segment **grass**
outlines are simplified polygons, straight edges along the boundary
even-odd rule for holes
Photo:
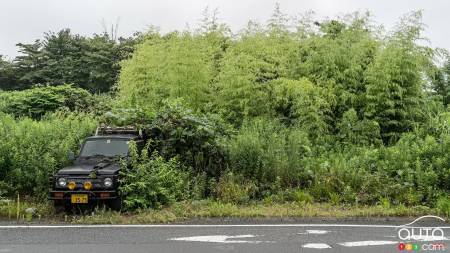
[[[46,202],[38,202],[30,200],[24,200],[18,199],[20,200],[14,199],[15,200],[7,199],[0,199],[0,219],[7,220],[15,220],[20,221],[34,219],[39,219],[51,216],[54,212],[53,207],[50,203]],[[29,208],[34,208],[36,211],[34,217],[27,216],[27,212],[25,211]]]
[[[22,202],[18,210],[16,201],[4,202],[0,203],[0,217],[4,220],[23,222],[30,221],[26,219],[25,213],[25,209],[29,207],[33,207],[37,209],[38,215],[34,216],[33,222],[59,223],[90,224],[139,224],[162,223],[185,222],[190,220],[210,218],[284,218],[307,218],[311,217],[332,218],[337,218],[364,217],[368,218],[381,217],[415,217],[427,214],[437,214],[436,210],[424,206],[406,207],[402,205],[398,206],[384,206],[380,205],[372,206],[344,206],[321,203],[290,202],[281,204],[275,203],[267,203],[257,202],[245,205],[239,205],[208,200],[200,201],[180,202],[159,210],[152,209],[121,213],[109,211],[104,209],[97,209],[88,215],[75,215],[55,214],[55,213],[50,203]]]
[[[34,222],[61,223],[88,224],[139,224],[185,222],[193,219],[214,218],[299,218],[318,217],[329,218],[372,217],[415,217],[427,214],[437,214],[436,210],[424,206],[406,207],[402,205],[398,206],[384,206],[380,205],[372,206],[346,206],[323,203],[290,202],[281,204],[275,203],[265,203],[259,202],[243,205],[239,205],[206,200],[198,201],[180,202],[159,210],[152,209],[121,213],[109,211],[104,209],[97,209],[88,215],[75,215],[55,214],[51,203],[22,202],[17,213],[17,204],[14,200],[9,203],[4,202],[0,204],[0,217],[4,220],[23,222],[32,221],[26,217],[25,209],[29,207],[33,207],[37,209],[38,214],[31,220]]]

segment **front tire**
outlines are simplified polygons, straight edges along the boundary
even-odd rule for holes
[[[54,210],[56,214],[61,213],[71,214],[73,210],[73,207],[70,202],[69,204],[67,201],[62,200],[54,200],[53,204],[54,208]]]
[[[122,203],[122,199],[120,196],[116,198],[109,201],[109,207],[114,211],[118,211],[119,213],[122,209],[123,201]]]

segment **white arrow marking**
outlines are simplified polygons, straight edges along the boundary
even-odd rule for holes
[[[304,248],[308,248],[321,249],[325,249],[330,248],[332,247],[327,244],[321,243],[309,243],[301,246]]]
[[[198,236],[188,237],[172,238],[168,240],[181,241],[204,242],[223,243],[260,243],[263,241],[254,241],[238,240],[234,240],[228,241],[228,239],[252,238],[255,238],[255,235],[238,235],[234,236],[220,235],[210,235],[206,236]]]
[[[396,244],[399,242],[393,241],[354,241],[356,242],[351,242],[337,243],[340,245],[347,247],[351,247],[368,246],[372,246],[387,245]]]

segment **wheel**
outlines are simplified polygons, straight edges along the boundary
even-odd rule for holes
[[[66,202],[67,201],[59,200],[54,200],[53,204],[55,212],[56,214],[64,212],[68,214],[72,213],[73,207],[71,204]]]
[[[63,210],[64,212],[63,207],[64,207],[62,203],[60,201],[56,200],[54,200],[53,203],[53,205],[55,213],[61,213]]]
[[[64,212],[67,214],[72,214],[73,212],[73,208],[72,204],[68,203],[67,203],[65,204],[64,205]]]
[[[122,199],[120,196],[116,198],[109,201],[109,206],[112,210],[120,212],[122,208]]]

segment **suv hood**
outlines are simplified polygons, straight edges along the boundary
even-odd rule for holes
[[[69,166],[59,170],[57,173],[59,175],[89,175],[95,169],[97,170],[97,174],[100,175],[112,175],[117,174],[120,168],[119,164],[116,162],[95,162],[97,163],[81,164],[77,164],[73,166]]]

